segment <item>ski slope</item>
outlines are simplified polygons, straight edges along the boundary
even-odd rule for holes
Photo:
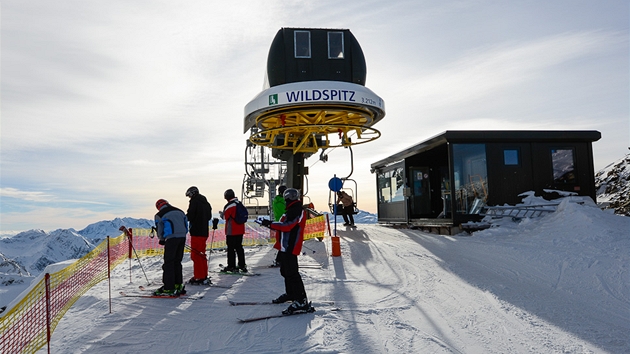
[[[252,277],[212,274],[214,284],[231,285],[229,289],[187,285],[190,298],[154,299],[121,297],[118,291],[137,292],[140,285],[160,286],[162,260],[158,257],[141,259],[147,278],[135,259],[131,262],[132,283],[127,262],[116,268],[112,276],[112,314],[108,307],[108,282],[102,282],[85,294],[70,310],[53,333],[51,351],[55,353],[437,353],[630,353],[630,218],[614,215],[589,206],[567,202],[562,203],[556,212],[538,219],[526,219],[518,224],[506,219],[499,226],[467,236],[440,236],[413,230],[362,224],[355,230],[339,229],[342,257],[329,257],[330,240],[306,242],[300,264],[322,264],[321,269],[305,267],[301,270],[309,298],[322,310],[341,306],[341,311],[326,311],[241,324],[236,319],[278,313],[287,305],[230,306],[229,301],[268,301],[283,293],[283,280],[277,268],[267,268],[276,255],[270,245],[246,249],[247,264],[262,276]],[[211,255],[212,270],[225,261],[225,253],[219,252]],[[192,275],[192,264],[186,255],[184,267],[185,279]]]

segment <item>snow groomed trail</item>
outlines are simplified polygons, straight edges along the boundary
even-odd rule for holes
[[[333,301],[340,311],[326,311],[239,324],[238,319],[279,313],[287,305],[230,306],[229,301],[269,301],[284,291],[283,280],[277,268],[264,268],[274,260],[276,251],[267,246],[246,249],[247,264],[262,274],[256,277],[212,276],[213,283],[232,286],[228,289],[187,285],[189,296],[204,297],[197,300],[126,298],[114,295],[112,315],[108,313],[106,281],[92,289],[74,305],[53,334],[52,351],[62,353],[126,353],[149,352],[209,353],[273,352],[294,353],[314,352],[335,353],[618,353],[629,351],[628,249],[627,237],[610,236],[605,229],[592,235],[563,236],[559,230],[540,231],[546,225],[520,225],[518,231],[505,230],[500,236],[490,232],[476,236],[440,236],[412,230],[387,228],[376,225],[361,225],[355,230],[340,230],[342,257],[329,257],[329,242],[310,241],[305,244],[315,252],[300,257],[301,264],[322,264],[322,269],[306,268],[301,270],[309,298],[315,302]],[[112,293],[131,290],[147,283],[140,269],[133,269],[134,281],[130,285],[127,265],[114,269]],[[150,279],[159,286],[161,258],[141,259]],[[212,263],[223,263],[225,254],[212,255]],[[184,268],[185,276],[192,272],[192,264],[188,259]]]

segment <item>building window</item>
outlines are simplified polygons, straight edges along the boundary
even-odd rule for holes
[[[328,32],[328,59],[344,59],[344,41],[343,32]]]
[[[552,149],[551,154],[553,173],[554,184],[571,184],[576,182],[575,167],[574,156],[574,152],[572,148],[567,149]]]
[[[400,201],[404,201],[404,181],[403,168],[399,167],[392,170],[386,171],[378,174],[377,181],[378,179],[378,195],[379,203],[388,203]]]
[[[478,214],[486,202],[488,195],[488,184],[486,154],[485,144],[452,144],[453,162],[453,169],[455,193],[456,212],[460,214]]]
[[[519,150],[517,149],[505,149],[504,152],[504,165],[509,166],[516,166],[520,165]]]
[[[311,50],[310,31],[294,31],[294,42],[295,58],[311,58]]]

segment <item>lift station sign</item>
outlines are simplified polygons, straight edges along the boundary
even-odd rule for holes
[[[324,106],[328,104],[358,106],[372,110],[375,114],[375,122],[384,116],[385,109],[383,99],[364,86],[352,83],[333,81],[306,81],[275,86],[261,92],[245,106],[245,133],[253,126],[257,116],[274,109],[295,106],[313,105]]]
[[[313,89],[311,90],[306,90],[290,91],[284,92],[285,96],[285,102],[289,103],[321,101],[331,101],[352,102],[356,102],[355,96],[357,91],[351,90],[323,89]],[[274,93],[269,96],[269,105],[275,105],[279,104],[278,94]]]
[[[267,96],[267,102],[258,102],[257,107],[261,104],[265,106],[279,106],[298,103],[326,103],[330,102],[341,103],[347,103],[374,106],[384,110],[384,104],[383,100],[371,91],[363,86],[349,83],[329,81],[310,81],[276,86],[264,91]],[[264,100],[264,97],[259,98]],[[257,101],[255,100],[250,103]]]

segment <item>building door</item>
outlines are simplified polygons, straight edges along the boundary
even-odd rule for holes
[[[431,199],[430,176],[430,167],[410,167],[411,180],[412,184],[411,188],[412,190],[410,201],[412,218],[427,217],[431,216]]]
[[[527,143],[495,143],[493,144],[487,144],[487,153],[490,163],[488,169],[489,180],[493,181],[488,185],[489,191],[488,205],[501,205],[506,204],[515,205],[521,203],[522,199],[519,195],[521,193],[534,190],[531,144]]]

